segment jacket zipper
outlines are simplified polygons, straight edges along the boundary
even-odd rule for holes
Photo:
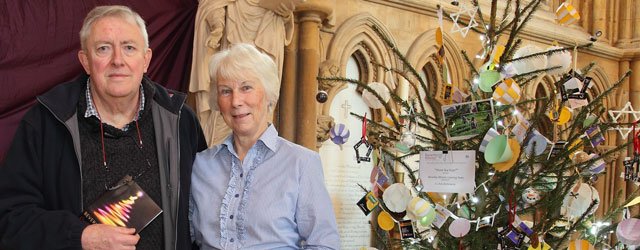
[[[180,172],[181,165],[180,158],[180,151],[181,147],[180,142],[180,121],[183,105],[184,107],[184,102],[183,100],[178,110],[178,116],[176,130],[176,144],[178,148],[177,152],[178,166],[178,180],[177,187],[175,187],[177,190],[177,195],[176,199],[178,200],[178,205],[176,213],[175,225],[174,236],[174,249],[177,249],[177,240],[178,224],[177,226],[179,213],[180,189],[181,189]]]

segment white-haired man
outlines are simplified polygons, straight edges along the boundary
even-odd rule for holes
[[[0,249],[185,249],[191,246],[188,219],[188,204],[191,168],[196,152],[206,149],[206,143],[196,117],[184,103],[185,94],[172,93],[145,76],[152,54],[144,21],[137,13],[124,6],[99,6],[87,14],[80,32],[81,49],[77,55],[86,73],[71,82],[61,84],[38,98],[38,103],[23,117],[0,171]],[[90,223],[81,220],[83,211],[104,194],[116,189],[125,176],[131,177],[127,183],[135,183],[162,209],[162,213],[154,219],[140,233],[132,228]]]

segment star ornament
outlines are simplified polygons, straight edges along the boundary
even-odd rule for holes
[[[623,118],[629,117],[625,115],[632,115],[633,117],[633,121],[638,121],[640,118],[640,111],[635,111],[632,106],[630,102],[627,102],[624,107],[620,110],[616,111],[614,110],[610,110],[608,111],[609,115],[611,118],[613,123],[619,123],[618,119]],[[632,129],[628,127],[624,127],[616,126],[615,128],[611,128],[608,130],[615,130],[619,131],[620,135],[626,140],[629,134],[632,130]]]
[[[453,22],[453,25],[450,31],[452,33],[456,32],[460,32],[461,36],[465,38],[470,29],[479,25],[475,20],[475,16],[479,7],[471,7],[467,5],[463,5],[458,12],[451,14],[450,16]],[[469,15],[469,22],[467,26],[460,26],[459,19],[464,14]]]

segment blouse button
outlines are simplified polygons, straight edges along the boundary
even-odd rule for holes
[[[235,197],[238,198],[239,196],[239,194],[235,194]]]

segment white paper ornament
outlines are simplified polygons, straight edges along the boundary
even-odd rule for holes
[[[561,52],[557,52],[547,56],[547,68],[559,66],[561,67],[554,70],[547,71],[548,74],[553,75],[560,75],[567,72],[571,68],[572,62],[572,56],[570,52],[565,50]],[[547,51],[559,49],[563,47],[556,46],[552,46],[548,48],[547,47]]]
[[[629,218],[624,220],[619,223],[616,229],[616,235],[619,241],[624,244],[631,245],[640,245],[640,219],[633,218]]]
[[[530,135],[531,137],[527,143],[525,147],[525,152],[529,157],[531,153],[532,154],[536,156],[540,155],[544,152],[547,147],[548,143],[548,139],[541,134],[538,130],[534,129],[532,133]]]
[[[400,213],[406,210],[407,206],[411,200],[411,196],[410,191],[404,184],[399,183],[395,183],[386,188],[383,194],[384,203],[389,210],[395,213]]]
[[[508,63],[503,66],[502,66],[500,71],[502,78],[510,78],[519,73],[517,71],[514,67],[512,63]]]
[[[464,218],[458,218],[451,222],[451,223],[449,227],[449,231],[451,235],[457,238],[465,236],[470,230],[471,224],[470,226],[470,221]]]
[[[572,218],[576,218],[582,216],[587,210],[590,206],[593,201],[597,202],[589,212],[588,215],[596,211],[600,203],[600,199],[598,191],[593,187],[585,183],[578,183],[570,191],[565,197],[563,201],[563,205],[561,208],[561,214],[567,217]]]
[[[539,201],[541,197],[540,192],[537,190],[531,187],[528,187],[523,191],[522,196],[523,201],[528,204],[533,204]]]
[[[547,68],[547,59],[546,55],[538,56],[520,60],[514,61],[512,63],[513,66],[518,73],[518,74],[522,74],[530,72]],[[539,53],[544,51],[540,47],[533,45],[526,45],[517,50],[514,54],[513,59],[515,59],[533,54]]]
[[[475,17],[479,7],[470,6],[465,4],[460,7],[459,11],[450,15],[452,22],[453,20],[453,25],[450,32],[452,33],[456,32],[460,32],[460,33],[464,39],[469,31],[470,30],[479,24],[475,21]],[[465,26],[461,26],[461,21],[460,17],[466,14],[469,18],[469,23]]]
[[[378,82],[373,82],[367,85],[376,92],[382,99],[385,103],[389,101],[390,97],[390,92],[386,85],[382,83]],[[362,92],[362,97],[364,101],[370,108],[377,109],[383,108],[384,104],[379,101],[377,97],[366,89]]]
[[[427,215],[430,211],[434,209],[432,205],[430,203],[423,199],[419,197],[414,197],[410,202],[408,206],[407,207],[407,213],[413,215],[417,218],[421,218]]]
[[[411,131],[406,131],[401,135],[400,142],[402,145],[408,148],[414,147],[416,140],[415,134]]]

